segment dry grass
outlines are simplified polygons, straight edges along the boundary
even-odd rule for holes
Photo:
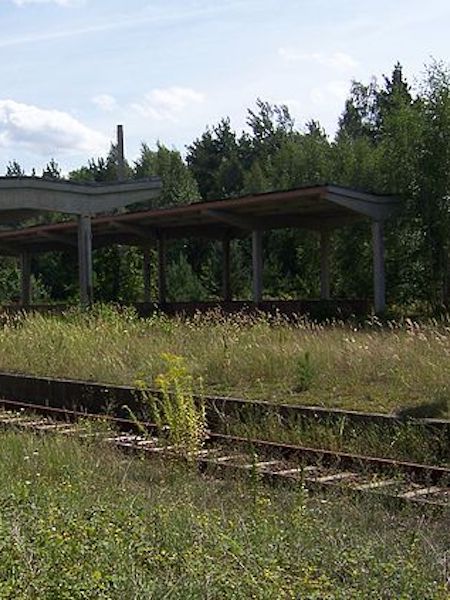
[[[167,352],[184,357],[187,367],[194,377],[202,376],[205,391],[238,395],[269,400],[388,412],[420,407],[427,416],[450,416],[450,321],[421,323],[408,322],[382,326],[375,319],[358,328],[341,323],[319,325],[305,320],[292,324],[279,319],[240,317],[228,318],[215,314],[184,320],[159,316],[144,320],[138,320],[132,312],[118,313],[107,307],[97,307],[86,315],[75,311],[59,317],[32,316],[6,317],[0,333],[0,370],[67,377],[132,385],[137,379],[145,379],[151,384],[163,367],[163,354]]]

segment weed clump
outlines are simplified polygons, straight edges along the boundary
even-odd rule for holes
[[[148,397],[153,418],[160,432],[164,437],[169,445],[186,458],[193,457],[202,447],[206,433],[206,418],[205,405],[201,395],[194,396],[194,379],[188,370],[182,357],[164,352],[162,357],[165,364],[165,370],[157,375],[155,382],[159,395],[152,395]],[[201,389],[201,379],[198,384]]]

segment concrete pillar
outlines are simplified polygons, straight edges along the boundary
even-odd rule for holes
[[[262,300],[262,282],[263,268],[262,245],[262,230],[254,230],[252,233],[252,279],[253,301],[259,304]]]
[[[151,252],[150,248],[146,247],[143,250],[143,272],[144,294],[144,302],[148,303],[151,302]]]
[[[330,239],[330,233],[327,229],[320,232],[320,298],[324,300],[330,300],[330,246],[331,248]]]
[[[162,233],[158,239],[158,299],[160,304],[166,303],[166,241],[165,237]]]
[[[386,305],[385,298],[385,274],[384,251],[383,221],[372,221],[372,235],[373,257],[374,296],[374,305],[375,313],[382,313],[385,309]]]
[[[22,307],[27,308],[31,303],[31,254],[27,251],[23,251],[20,256],[21,278],[21,292],[20,303]]]
[[[222,288],[223,298],[224,302],[232,302],[232,295],[230,275],[230,239],[225,237],[222,241]]]
[[[92,259],[92,240],[91,219],[90,215],[80,215],[78,218],[78,251],[79,273],[80,297],[80,302],[83,307],[89,306],[93,301],[93,282]]]

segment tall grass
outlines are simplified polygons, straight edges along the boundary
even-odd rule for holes
[[[279,415],[269,413],[259,417],[253,413],[247,414],[242,410],[237,414],[216,417],[216,428],[225,433],[250,438],[271,440],[305,446],[317,447],[340,452],[347,452],[369,456],[388,458],[450,467],[450,446],[447,432],[432,431],[409,422],[403,423],[396,423],[390,426],[365,423],[361,424],[351,424],[344,418],[337,420],[322,420],[318,422],[310,419],[300,418],[280,419]]]
[[[263,399],[378,411],[417,411],[422,415],[447,417],[450,413],[450,321],[419,323],[409,321],[384,325],[374,320],[356,328],[339,322],[318,324],[305,320],[289,323],[280,318],[235,316],[227,318],[216,313],[185,319],[157,316],[143,320],[137,319],[132,311],[119,312],[100,306],[85,314],[74,311],[59,317],[39,315],[4,317],[0,335],[0,370],[24,372],[42,375],[62,376],[115,383],[132,384],[137,378],[151,383],[163,367],[163,354],[170,353],[182,356],[194,379],[201,377],[206,391],[243,395]]]
[[[434,521],[407,511],[389,512],[374,503],[349,501],[345,504],[330,497],[308,499],[302,489],[270,489],[257,482],[205,480],[192,471],[184,471],[175,463],[166,465],[129,458],[95,444],[81,445],[75,440],[6,433],[0,434],[0,598],[5,599],[130,599],[141,598],[206,599],[374,599],[413,598],[443,600],[448,597],[444,579],[444,558],[450,542],[450,527],[444,516]]]

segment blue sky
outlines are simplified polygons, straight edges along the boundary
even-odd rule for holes
[[[239,131],[245,126],[246,109],[253,106],[256,98],[288,104],[299,125],[312,118],[320,120],[329,134],[333,134],[352,79],[363,80],[389,73],[398,59],[412,84],[432,57],[450,61],[450,2],[446,0],[357,0],[0,0],[0,174],[10,160],[16,159],[28,170],[34,166],[39,170],[53,156],[65,171],[86,163],[89,157],[106,154],[117,123],[124,124],[127,159],[135,160],[142,140],[153,146],[157,140],[180,150],[225,115]]]

